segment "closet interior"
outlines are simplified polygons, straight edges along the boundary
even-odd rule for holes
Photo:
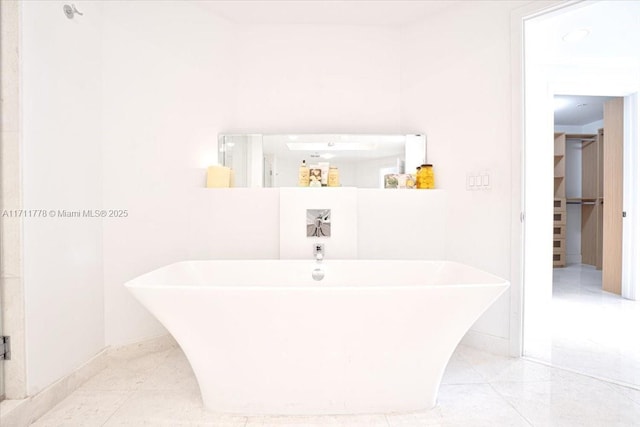
[[[554,132],[554,181],[553,264],[554,268],[565,267],[569,261],[593,266],[599,270],[603,270],[603,290],[621,294],[622,232],[622,198],[623,98],[614,98],[604,103],[603,126],[594,133]]]
[[[554,134],[554,216],[553,263],[554,267],[564,267],[566,263],[567,205],[581,205],[580,246],[581,262],[602,270],[603,213],[602,206],[604,202],[603,195],[603,128],[596,134],[574,134],[558,132]],[[574,146],[578,143],[581,148],[582,160],[580,185],[572,185],[567,193],[567,181],[571,179],[567,172],[567,144]]]

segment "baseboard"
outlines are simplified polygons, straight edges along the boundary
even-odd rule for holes
[[[0,426],[8,426],[17,427],[28,426],[53,408],[89,379],[101,371],[114,361],[138,357],[151,353],[166,350],[177,346],[175,340],[168,334],[139,342],[116,347],[107,347],[101,351],[84,364],[69,374],[55,382],[36,394],[21,400],[5,400],[0,403]]]
[[[42,390],[36,394],[20,400],[7,400],[0,402],[0,425],[20,427],[29,425],[46,413],[63,400],[86,381],[93,376],[98,373],[107,366],[107,349],[104,349],[77,369]]]
[[[510,357],[510,348],[508,339],[470,330],[466,334],[461,341],[462,344],[496,355]]]
[[[581,264],[582,262],[581,254],[566,254],[566,260],[567,264]]]
[[[169,333],[141,341],[108,348],[108,363],[114,361],[130,359],[141,357],[147,354],[159,352],[173,348],[178,346],[175,340]]]

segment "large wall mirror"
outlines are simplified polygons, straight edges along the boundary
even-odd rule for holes
[[[218,140],[219,160],[222,165],[229,167],[234,171],[236,187],[289,187],[298,186],[298,175],[303,159],[309,167],[321,164],[337,167],[341,186],[364,188],[384,188],[384,175],[395,173],[415,173],[417,167],[425,162],[426,138],[424,134],[388,135],[356,134],[220,134]]]

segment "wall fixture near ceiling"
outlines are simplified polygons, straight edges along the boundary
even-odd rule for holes
[[[70,5],[66,4],[63,6],[63,10],[65,15],[68,19],[73,19],[75,14],[77,14],[81,16],[84,14],[79,11],[78,11],[74,4]]]

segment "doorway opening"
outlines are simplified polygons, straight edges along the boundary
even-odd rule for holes
[[[527,20],[524,25],[525,45],[524,202],[526,213],[523,266],[524,278],[523,354],[553,365],[631,386],[640,389],[640,336],[637,332],[640,316],[640,301],[634,300],[638,294],[638,206],[638,92],[640,88],[640,56],[629,40],[640,36],[636,23],[640,16],[640,4],[611,2],[585,3],[571,5]],[[612,153],[604,135],[615,133],[606,129],[604,117],[580,124],[554,123],[554,103],[568,100],[583,109],[597,100],[617,104],[620,117],[619,152]],[[612,155],[620,157],[619,164],[600,176],[599,172]],[[605,265],[613,259],[618,263],[618,271],[610,278],[613,267]],[[579,30],[584,34],[579,41],[570,36]],[[613,235],[619,240],[614,250],[610,240]],[[576,96],[587,97],[581,103]],[[619,174],[618,182],[611,172]]]

